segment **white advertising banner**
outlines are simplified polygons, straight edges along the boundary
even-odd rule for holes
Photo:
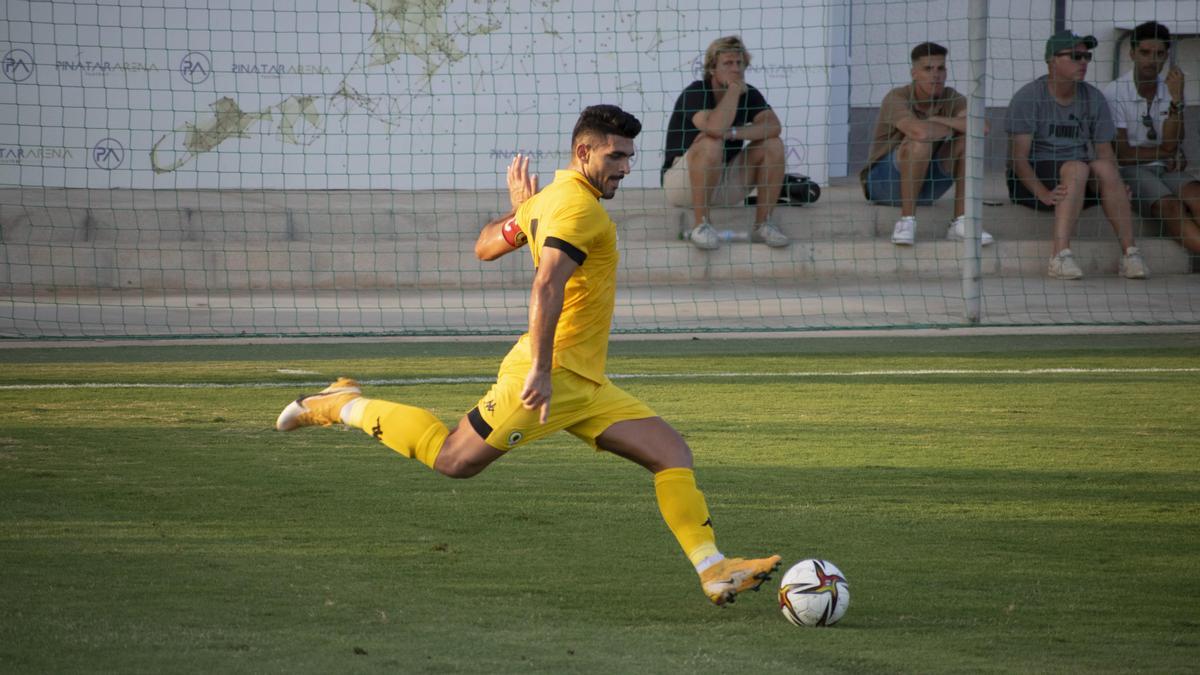
[[[848,17],[841,1],[801,0],[786,7],[741,3],[735,11],[720,11],[705,0],[683,0],[668,9],[638,9],[633,0],[612,3],[468,0],[211,0],[200,7],[174,0],[99,0],[91,4],[9,0],[0,23],[0,186],[179,189],[390,189],[407,190],[497,188],[513,152],[531,154],[534,170],[546,175],[566,164],[569,131],[582,107],[615,102],[644,122],[630,186],[658,186],[667,119],[678,92],[699,76],[703,50],[713,38],[740,33],[753,55],[747,81],[761,90],[784,124],[789,170],[826,182],[830,152],[829,129],[845,124],[848,79],[844,70]]]

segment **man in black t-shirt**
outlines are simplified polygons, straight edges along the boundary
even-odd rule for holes
[[[695,226],[690,233],[691,242],[700,249],[718,249],[721,239],[709,220],[709,207],[740,205],[752,190],[757,190],[756,218],[751,240],[773,247],[787,247],[791,241],[770,218],[780,193],[785,173],[785,149],[781,137],[781,123],[758,89],[746,83],[744,77],[751,56],[738,36],[727,36],[715,40],[705,52],[704,79],[693,82],[678,97],[668,124],[664,163],[661,178],[669,204],[693,209]]]

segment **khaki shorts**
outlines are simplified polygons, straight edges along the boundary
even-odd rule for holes
[[[551,375],[550,414],[545,424],[539,423],[540,409],[527,410],[520,399],[529,368],[528,363],[506,361],[502,366],[496,382],[467,416],[475,431],[491,446],[499,450],[506,451],[564,429],[597,449],[596,438],[616,422],[657,417],[653,409],[607,380],[601,385],[562,368],[555,368]]]
[[[725,165],[719,182],[715,188],[708,205],[716,207],[741,205],[755,186],[748,185],[749,171],[747,165],[747,153],[743,150]],[[693,207],[690,181],[687,163],[687,154],[676,158],[663,177],[663,185],[668,203],[673,206],[688,208]]]
[[[1129,165],[1120,167],[1121,177],[1129,188],[1135,206],[1143,217],[1152,217],[1151,207],[1165,197],[1178,196],[1186,184],[1200,180],[1186,172],[1168,172],[1164,166]]]

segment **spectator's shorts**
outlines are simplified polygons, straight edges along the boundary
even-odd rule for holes
[[[901,176],[896,155],[898,149],[893,149],[890,153],[879,159],[871,166],[863,186],[866,198],[873,203],[890,206],[901,206]],[[932,204],[954,185],[954,177],[946,173],[939,158],[942,151],[943,142],[938,141],[935,145],[922,187],[917,198],[917,204],[924,206]]]
[[[1196,177],[1184,172],[1170,172],[1162,165],[1128,165],[1120,167],[1121,177],[1130,189],[1134,204],[1142,217],[1152,217],[1151,207],[1163,198],[1174,195],[1178,196],[1186,184],[1199,181]]]
[[[1011,169],[1007,173],[1006,180],[1011,200],[1015,203],[1040,211],[1054,211],[1055,207],[1044,205],[1016,176]],[[1063,164],[1068,161],[1077,161],[1086,162],[1086,160],[1068,160],[1045,159],[1032,162],[1036,176],[1048,190],[1054,190],[1060,182],[1060,171]],[[1098,195],[1094,191],[1090,180],[1087,187],[1083,205],[1085,209],[1100,203]]]
[[[724,166],[720,180],[708,202],[709,206],[720,207],[741,205],[754,187],[749,184],[749,171],[747,165],[747,152],[741,151],[729,163]],[[688,208],[693,207],[690,181],[686,154],[676,158],[663,177],[663,185],[668,203],[673,206]]]

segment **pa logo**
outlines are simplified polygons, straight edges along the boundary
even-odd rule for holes
[[[91,156],[93,161],[97,167],[106,170],[114,170],[122,165],[125,152],[123,145],[117,140],[110,138],[105,138],[96,144],[92,150]]]
[[[2,64],[2,70],[4,77],[14,82],[21,82],[29,78],[33,72],[34,64],[32,56],[28,51],[18,48],[14,48],[5,53]]]
[[[210,77],[212,72],[210,59],[206,54],[199,52],[190,52],[181,59],[179,66],[179,71],[184,80],[193,85],[202,83]]]
[[[511,447],[516,445],[518,443],[523,439],[523,433],[518,430],[510,433],[507,438],[508,445]]]

